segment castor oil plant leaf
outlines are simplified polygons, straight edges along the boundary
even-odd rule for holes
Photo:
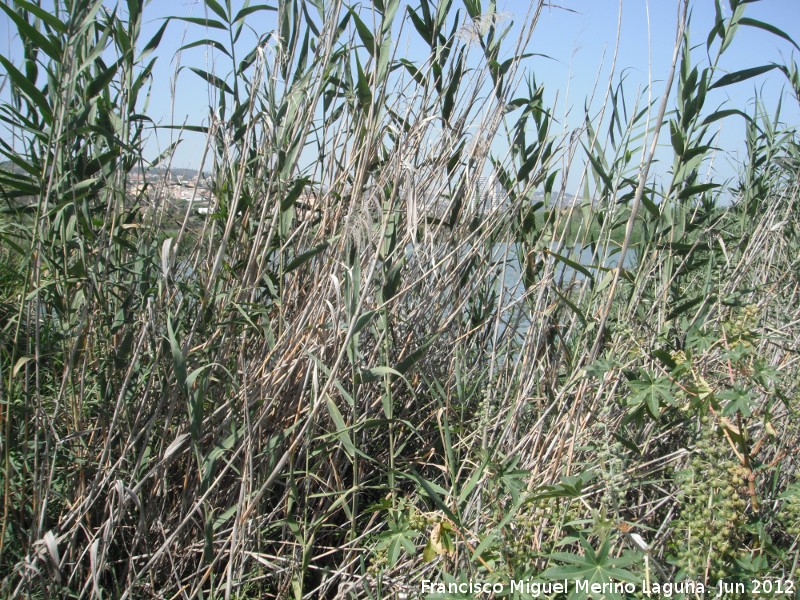
[[[643,372],[638,380],[629,381],[628,384],[633,393],[632,397],[628,400],[628,404],[632,406],[639,407],[644,406],[655,420],[659,419],[660,414],[660,408],[663,403],[674,405],[675,401],[672,391],[672,383],[668,377],[654,377],[647,372]]]
[[[751,401],[750,395],[747,389],[737,386],[735,388],[721,392],[716,396],[720,399],[728,401],[723,410],[723,416],[730,416],[739,413],[744,417],[748,417],[752,416]]]

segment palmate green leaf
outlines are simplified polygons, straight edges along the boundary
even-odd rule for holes
[[[629,405],[638,407],[644,405],[655,419],[659,418],[661,404],[663,402],[667,404],[674,405],[675,401],[672,391],[672,383],[668,377],[664,376],[655,378],[647,372],[642,372],[640,380],[629,381],[628,384],[634,395],[627,401]]]
[[[562,498],[579,498],[583,493],[583,491],[595,476],[590,471],[585,471],[575,475],[564,477],[556,484],[544,486],[533,496],[533,499]]]
[[[408,527],[406,523],[403,521],[399,523],[392,523],[390,531],[382,539],[378,546],[380,548],[386,548],[388,564],[390,568],[396,564],[400,556],[403,551],[411,555],[416,554],[416,545],[415,541],[417,534],[416,530]]]
[[[546,579],[553,580],[561,580],[565,579],[584,582],[590,586],[594,584],[612,584],[616,582],[627,582],[635,584],[641,584],[641,576],[636,575],[625,568],[639,561],[640,557],[635,554],[628,552],[619,557],[610,556],[612,538],[608,538],[604,540],[596,552],[585,538],[581,537],[579,541],[583,551],[583,555],[572,554],[565,552],[550,553],[549,558],[564,565],[551,567],[544,571],[541,576]],[[572,586],[569,598],[583,598],[592,597]],[[611,592],[605,592],[602,597],[612,600],[622,600],[623,595]]]
[[[730,416],[738,413],[745,417],[753,416],[751,406],[752,402],[749,392],[745,388],[737,387],[722,392],[716,395],[720,399],[728,401],[723,410],[723,415]]]

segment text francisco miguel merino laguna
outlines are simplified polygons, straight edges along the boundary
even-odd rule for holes
[[[716,596],[722,596],[732,593],[745,593],[746,587],[744,583],[719,581],[716,586],[707,586],[701,582],[688,580],[677,582],[656,582],[643,580],[639,585],[631,582],[606,582],[600,583],[577,579],[543,582],[524,580],[512,580],[508,583],[473,581],[444,583],[423,579],[420,591],[424,594],[500,594],[506,592],[524,593],[536,597],[559,593],[580,592],[591,594],[631,594],[641,591],[645,596],[668,597],[678,594],[692,594]],[[781,594],[794,593],[794,582],[790,580],[774,581],[781,586]],[[772,591],[777,590],[770,584]],[[753,584],[765,583],[754,581]]]

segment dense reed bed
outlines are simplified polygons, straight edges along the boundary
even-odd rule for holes
[[[687,7],[681,3],[672,69],[639,98],[609,81],[602,110],[574,132],[561,131],[526,60],[543,4],[534,5],[512,34],[487,1],[278,2],[277,10],[205,0],[208,18],[189,20],[193,44],[217,55],[215,73],[194,69],[217,97],[210,122],[185,128],[204,134],[214,204],[206,216],[175,208],[157,186],[132,189],[132,176],[143,168],[152,67],[168,20],[152,39],[140,39],[147,8],[135,0],[115,9],[97,0],[56,0],[54,14],[32,1],[0,3],[25,49],[21,62],[0,56],[4,77],[0,236],[0,430],[2,439],[0,561],[3,595],[36,598],[389,598],[419,593],[422,581],[484,581],[701,582],[797,579],[800,533],[798,350],[800,343],[798,137],[775,113],[720,104],[715,90],[781,70],[796,94],[800,84],[795,63],[723,73],[716,65],[740,28],[760,27],[791,48],[795,44],[777,27],[748,18],[739,0],[720,6],[714,30],[694,48],[686,32]],[[745,121],[748,153],[736,182],[714,180],[715,126],[726,119]],[[277,28],[244,54],[236,41],[249,21],[270,16]],[[411,34],[428,57],[411,61],[391,43],[399,29]],[[658,144],[671,146],[673,165],[660,177],[650,167]],[[583,168],[579,196],[567,204],[567,181]],[[203,35],[208,28],[230,36],[227,47]]]

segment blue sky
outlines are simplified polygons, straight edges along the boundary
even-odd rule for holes
[[[595,105],[603,96],[610,72],[619,21],[621,25],[620,44],[615,73],[625,73],[627,93],[633,98],[638,89],[644,89],[652,75],[654,96],[660,96],[671,59],[677,19],[677,2],[673,0],[561,0],[558,5],[544,8],[528,50],[550,56],[527,58],[526,71],[534,73],[536,80],[545,85],[546,95],[565,131],[580,126],[583,116],[583,104],[598,81]],[[161,48],[162,61],[156,79],[150,113],[163,122],[202,122],[207,115],[208,95],[204,82],[185,69],[177,78],[174,109],[170,102],[170,87],[166,84],[174,76],[175,52],[182,40],[195,39],[201,32],[195,27],[173,22]],[[799,57],[788,42],[759,29],[741,27],[734,42],[724,55],[720,65],[724,70],[736,70]],[[707,106],[715,108],[723,103],[728,107],[752,110],[752,99],[757,88],[771,112],[787,88],[785,78],[777,71],[709,94]],[[795,39],[800,41],[800,0],[763,0],[747,6],[746,15],[778,26]],[[702,51],[715,14],[714,0],[695,0],[692,4],[691,39]],[[165,14],[205,15],[202,3],[179,0],[174,2],[155,2],[150,6],[149,27],[155,29]],[[734,155],[743,151],[743,125],[740,119],[728,119],[721,126],[719,145]],[[530,3],[519,0],[498,0],[497,8],[507,22],[521,23]],[[199,139],[181,146],[176,155],[176,165],[198,167],[201,149]],[[255,13],[248,24],[261,33],[275,28],[275,12]],[[186,51],[181,57],[182,65],[194,64],[208,69],[209,58],[201,49]],[[789,96],[784,104],[783,119],[790,124],[800,124],[800,112],[794,98]],[[715,165],[722,177],[733,176],[736,167],[723,158]],[[669,136],[662,136],[662,143],[669,144]],[[728,10],[727,0],[723,0],[723,9]],[[399,48],[404,49],[403,40],[398,40]]]
[[[619,20],[621,30],[616,72],[626,74],[625,88],[633,98],[638,87],[644,88],[648,82],[648,69],[652,72],[654,98],[662,95],[672,56],[677,20],[677,2],[670,0],[567,0],[558,4],[575,12],[555,8],[545,9],[533,38],[534,49],[552,56],[554,60],[534,59],[534,70],[539,81],[546,83],[553,102],[557,90],[560,96],[554,112],[559,116],[572,107],[572,120],[579,121],[582,116],[583,99],[590,95],[599,70],[600,74],[598,94],[601,98],[610,73]],[[785,77],[776,70],[760,77],[712,91],[707,95],[706,106],[712,111],[725,102],[726,107],[752,111],[755,92],[760,92],[769,112],[774,112],[779,98],[783,95],[782,120],[792,125],[800,125],[800,112],[797,101],[789,92]],[[798,53],[789,43],[767,32],[750,27],[740,27],[733,42],[720,61],[721,73],[791,59],[800,60]],[[775,25],[796,40],[800,40],[800,0],[763,0],[746,6],[745,16]],[[715,17],[714,0],[696,0],[691,3],[690,42],[698,46],[695,56],[698,61],[705,50],[705,43]],[[734,118],[722,122],[718,145],[734,155],[743,156],[744,127],[742,119]],[[724,156],[715,165],[721,177],[731,177],[736,168],[729,164]],[[510,0],[500,3],[497,9],[512,13],[523,3]],[[662,133],[659,144],[669,146],[669,136]],[[728,10],[727,0],[722,0],[723,9]],[[567,126],[579,126],[578,121]]]
[[[530,57],[525,64],[526,73],[534,73],[537,81],[545,85],[546,97],[565,133],[582,124],[584,103],[598,80],[597,96],[602,99],[608,80],[621,11],[620,47],[615,72],[625,74],[627,91],[631,98],[649,82],[648,70],[652,73],[654,97],[661,96],[672,53],[678,4],[675,0],[559,0],[544,9],[528,50],[551,57]],[[205,82],[185,68],[175,75],[178,67],[195,66],[224,75],[230,71],[230,65],[198,48],[178,53],[179,46],[207,35],[199,26],[172,21],[160,46],[148,114],[159,124],[202,124],[207,122],[209,104],[213,102]],[[764,31],[742,27],[720,64],[723,69],[734,70],[800,57],[789,43]],[[714,91],[708,95],[707,106],[715,108],[724,102],[727,108],[751,109],[754,93],[758,88],[771,112],[788,86],[780,73],[774,71],[761,77]],[[777,25],[796,40],[800,40],[800,0],[764,0],[747,5],[746,16]],[[169,14],[202,17],[208,14],[202,2],[195,0],[154,0],[145,9],[145,28],[141,40],[146,41]],[[699,46],[697,58],[703,50],[707,34],[714,20],[714,0],[694,0],[692,4],[691,41]],[[203,148],[202,138],[188,136],[175,153],[175,166],[198,168]],[[733,155],[742,151],[743,128],[741,120],[725,120],[718,144]],[[242,49],[253,43],[257,35],[275,29],[275,12],[258,12],[247,19],[253,33],[241,41]],[[497,0],[497,8],[506,22],[520,23],[531,3],[518,0]],[[784,103],[783,120],[793,125],[800,124],[800,113],[796,100],[789,95]],[[163,130],[149,142],[148,153],[152,156],[167,146],[174,132]],[[8,23],[4,15],[0,20],[0,35],[9,40],[3,53],[13,55],[15,45],[10,35]],[[732,176],[735,168],[720,160],[717,168],[723,177]],[[233,0],[234,11],[244,3],[240,0]],[[662,134],[662,143],[669,144],[669,137]],[[405,48],[402,40],[398,40],[399,49]],[[460,6],[459,0],[454,0],[454,9]],[[726,10],[728,0],[721,0]]]

